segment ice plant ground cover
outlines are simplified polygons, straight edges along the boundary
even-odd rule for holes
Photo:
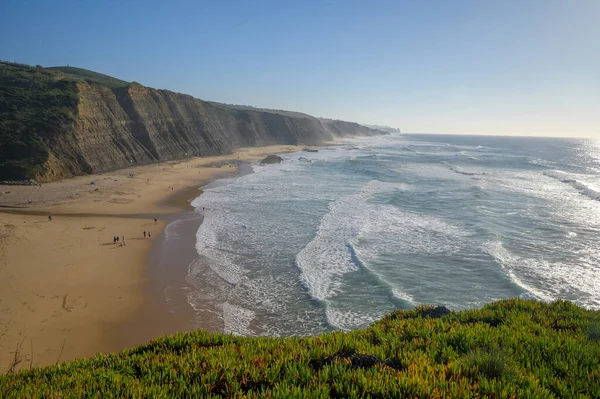
[[[3,397],[295,397],[490,397],[546,398],[557,397],[600,397],[600,312],[587,310],[565,301],[546,303],[530,300],[510,299],[493,303],[477,309],[449,313],[445,308],[422,307],[391,313],[368,328],[347,332],[334,332],[312,337],[250,338],[199,331],[160,338],[145,345],[115,354],[101,355],[55,366],[28,370],[0,377],[0,391]]]

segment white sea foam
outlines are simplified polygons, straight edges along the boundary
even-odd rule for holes
[[[586,196],[591,199],[596,200],[600,200],[600,188],[597,183],[588,182],[584,180],[586,177],[579,175],[567,174],[566,172],[558,171],[551,172],[545,172],[544,174],[572,187],[580,193]]]
[[[224,303],[222,307],[223,311],[224,333],[243,336],[250,336],[254,335],[253,331],[249,327],[255,316],[255,312],[251,310],[235,305],[228,303]]]
[[[347,273],[357,270],[357,266],[353,261],[348,246],[350,242],[360,231],[370,213],[367,202],[374,194],[401,189],[407,189],[407,185],[384,183],[373,179],[356,193],[342,198],[330,204],[328,213],[322,218],[314,239],[304,248],[299,252],[296,258],[296,264],[301,271],[302,280],[313,297],[320,300],[324,300],[336,294],[341,288],[341,281],[340,277]]]
[[[468,236],[469,232],[458,226],[436,217],[428,215],[403,211],[397,207],[385,204],[381,204],[371,210],[370,215],[361,228],[359,239],[366,240],[366,245],[357,245],[357,252],[369,263],[376,257],[384,253],[391,253],[395,255],[421,253],[425,254],[440,253],[450,254],[456,252],[465,244],[464,237]]]
[[[540,199],[554,203],[563,203],[574,198],[575,193],[571,193],[564,189],[564,185],[560,181],[550,177],[545,173],[543,174],[538,171],[534,171],[528,170],[524,171],[518,170],[502,170],[486,176],[484,182],[487,187],[496,192],[503,192],[513,196],[519,194],[531,198]]]
[[[178,233],[178,228],[183,224],[196,220],[198,220],[198,216],[193,218],[185,219],[181,219],[170,222],[164,229],[165,239],[168,240],[174,239],[178,239],[182,238],[179,232]]]
[[[477,172],[467,170],[463,168],[461,168],[446,161],[443,161],[443,164],[447,165],[451,171],[456,172],[454,173],[470,176],[474,176],[482,174]]]
[[[317,181],[307,187],[306,182],[301,179],[290,180],[287,176],[291,173],[297,175],[313,163],[342,157],[341,149],[315,153],[301,153],[306,160],[298,160],[298,155],[285,154],[283,164],[255,167],[255,173],[247,175],[205,188],[204,194],[193,202],[199,212],[203,213],[205,218],[197,233],[196,250],[212,271],[230,285],[221,310],[227,331],[245,335],[280,334],[282,327],[293,328],[289,309],[290,303],[299,292],[305,295],[294,276],[286,275],[279,277],[257,273],[251,256],[268,264],[278,265],[277,257],[286,251],[282,237],[294,241],[296,230],[289,228],[281,217],[290,217],[298,228],[304,222],[293,214],[282,214],[279,219],[267,217],[256,218],[264,213],[265,204],[276,204],[281,211],[282,204],[307,200],[322,200],[331,195],[325,185],[337,192],[335,184],[324,182],[322,188]],[[194,295],[189,296],[190,301],[201,302],[203,296],[214,299],[209,292],[198,293],[198,287]],[[305,322],[305,330],[315,332],[322,331],[323,325]],[[190,270],[190,276],[202,277],[203,270]],[[250,320],[254,319],[258,310],[263,318],[250,326]],[[294,207],[293,212],[310,212],[310,209]],[[275,323],[266,322],[277,314],[281,315]]]
[[[435,254],[450,256],[465,247],[468,243],[467,239],[469,232],[459,226],[450,223],[441,219],[426,215],[402,211],[398,208],[387,204],[379,204],[372,209],[369,217],[356,238],[352,240],[355,253],[364,266],[368,270],[391,289],[392,295],[413,304],[418,304],[414,297],[417,292],[412,292],[416,287],[407,287],[404,279],[405,275],[401,263],[395,267],[391,267],[388,259],[402,259],[407,256],[429,256]]]
[[[330,300],[344,290],[342,286],[345,274],[357,271],[360,264],[382,284],[389,287],[390,293],[401,299],[415,304],[414,298],[390,279],[390,273],[395,274],[393,269],[381,269],[375,266],[376,260],[386,254],[397,257],[403,254],[428,253],[452,253],[461,248],[468,233],[458,227],[434,217],[402,211],[392,205],[372,203],[368,202],[373,196],[384,191],[397,190],[399,185],[372,181],[355,194],[347,196],[331,204],[329,211],[322,219],[315,237],[296,257],[296,264],[302,272],[302,279],[312,296],[327,303],[327,318],[330,324],[342,329],[355,328],[372,320],[355,309],[341,309]],[[401,186],[406,189],[411,187]]]
[[[217,210],[211,213],[207,214],[197,233],[196,249],[199,254],[207,259],[211,269],[224,280],[231,284],[238,284],[246,272],[243,267],[238,264],[235,254],[231,249],[227,242],[218,238],[218,233],[223,232],[218,226],[228,219],[229,215],[225,212]]]
[[[535,296],[537,298],[547,301],[551,301],[555,299],[554,297],[543,292],[535,289],[520,280],[516,275],[513,268],[521,259],[506,250],[499,239],[492,242],[486,242],[483,247],[484,251],[488,253],[498,261],[509,278],[516,284]]]
[[[405,292],[399,291],[398,289],[394,288],[392,290],[394,296],[399,299],[406,301],[412,304],[416,305],[417,303],[411,295]]]
[[[164,228],[165,239],[169,240],[174,239],[179,239],[180,235],[178,234],[176,228],[185,220],[177,220],[172,222],[171,222]]]
[[[342,330],[347,331],[353,329],[366,327],[381,317],[383,313],[381,314],[367,310],[359,311],[357,309],[349,310],[350,309],[341,310],[331,306],[328,306],[325,311],[327,319],[331,325]]]
[[[560,298],[572,300],[583,306],[595,307],[599,305],[598,297],[600,297],[600,267],[586,261],[582,258],[579,264],[569,264],[562,262],[551,262],[540,256],[536,258],[525,258],[512,253],[505,248],[498,237],[496,240],[487,242],[483,245],[483,250],[495,258],[510,279],[516,284],[542,300],[549,301]]]
[[[565,174],[554,178],[542,173],[541,167],[526,166],[527,158],[506,148],[499,150],[480,147],[429,142],[413,138],[389,137],[352,140],[323,150],[283,155],[283,164],[254,167],[256,173],[211,184],[194,204],[206,218],[197,235],[199,256],[207,261],[207,268],[189,270],[196,284],[189,294],[199,312],[224,312],[221,306],[227,307],[227,331],[248,335],[280,335],[317,333],[331,325],[345,330],[363,326],[396,306],[423,303],[441,303],[457,309],[481,305],[495,299],[516,295],[521,291],[501,277],[502,273],[537,299],[568,298],[591,307],[600,307],[600,295],[594,285],[600,286],[596,245],[589,245],[590,237],[600,232],[600,203],[588,200],[569,178],[594,190],[594,177]],[[514,239],[517,245],[486,243],[483,250],[494,258],[481,255],[480,246],[492,229]],[[204,306],[203,302],[219,300],[219,307]]]
[[[537,158],[539,159],[530,159],[526,162],[532,165],[540,166],[544,166],[550,168],[554,167],[556,164],[556,162],[550,161],[543,159]]]
[[[528,292],[526,292],[519,295],[520,300],[521,299],[528,300],[536,300],[537,298],[535,296]]]

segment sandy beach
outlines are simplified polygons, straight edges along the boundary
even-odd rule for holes
[[[238,163],[259,161],[269,154],[296,151],[301,148],[289,145],[240,149],[227,156],[196,158],[137,167],[96,175],[83,176],[38,186],[0,186],[0,372],[7,372],[16,358],[19,368],[48,365],[98,353],[115,351],[146,342],[155,336],[179,331],[183,326],[171,319],[161,306],[161,298],[150,296],[146,288],[149,284],[148,261],[154,240],[161,232],[170,216],[191,209],[189,202],[199,194],[199,187],[216,178],[238,172]],[[125,236],[125,246],[115,244],[112,238]],[[152,238],[144,238],[143,231],[152,233]]]

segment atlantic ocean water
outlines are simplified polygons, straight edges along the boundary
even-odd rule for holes
[[[192,204],[205,217],[196,235],[197,258],[188,268],[186,297],[199,319],[208,314],[221,320],[225,332],[243,335],[308,335],[337,329],[346,330],[365,327],[395,309],[407,309],[422,304],[442,305],[455,310],[478,307],[495,300],[518,296],[546,301],[562,298],[588,308],[600,310],[600,141],[576,139],[430,135],[395,135],[352,139],[312,152],[287,153],[281,165],[253,165],[253,174],[212,182]]]

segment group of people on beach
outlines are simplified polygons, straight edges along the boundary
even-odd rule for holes
[[[125,246],[126,244],[125,240],[125,236],[121,236],[121,238],[118,236],[113,236],[113,242],[114,244],[118,244],[121,246]],[[151,238],[152,236],[151,232],[149,231],[143,231],[143,234],[144,238]]]
[[[113,243],[115,244],[119,244],[120,246],[124,246],[126,245],[125,241],[125,237],[124,235],[120,237],[118,236],[113,236]],[[143,237],[146,238],[151,238],[152,236],[151,232],[149,231],[145,231],[144,229],[143,233]],[[157,220],[155,217],[153,220],[155,225],[156,223],[157,225]],[[50,216],[49,215],[49,220],[52,220]]]

